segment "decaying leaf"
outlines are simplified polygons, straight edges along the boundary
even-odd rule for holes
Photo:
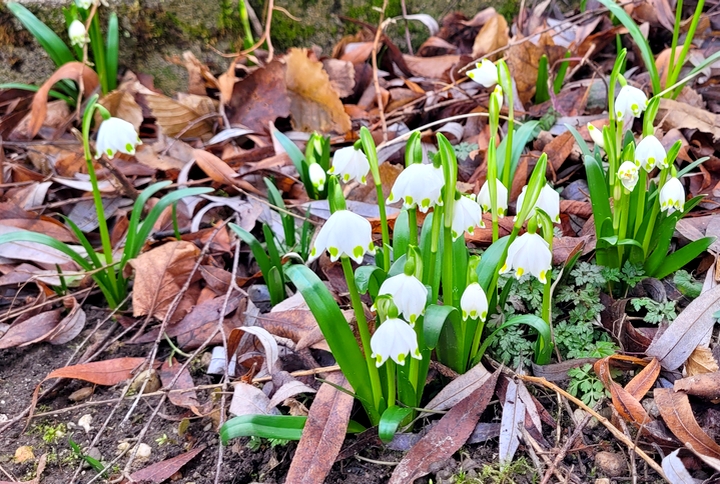
[[[285,80],[290,98],[290,107],[293,125],[299,131],[318,131],[323,132],[334,131],[340,133],[344,133],[350,130],[351,126],[350,118],[345,111],[337,93],[331,84],[328,74],[323,69],[323,64],[316,60],[309,58],[307,49],[300,49],[292,48],[286,58],[287,67],[285,73]]]
[[[717,362],[714,357],[710,348],[703,346],[698,346],[689,356],[686,363],[685,369],[687,376],[691,376],[709,373],[718,372],[720,369]]]
[[[141,107],[137,104],[133,95],[125,91],[115,90],[107,94],[100,99],[99,103],[109,111],[111,115],[129,122],[133,125],[136,131],[140,131],[140,126],[144,118]]]
[[[468,396],[484,385],[492,375],[481,363],[473,367],[467,372],[461,375],[443,388],[425,407],[430,410],[446,410],[453,407]]]
[[[159,462],[153,464],[135,472],[130,475],[130,479],[135,482],[150,482],[158,484],[170,478],[175,474],[186,464],[204,450],[206,446],[201,446],[190,451],[169,459]]]
[[[404,457],[395,469],[388,484],[402,484],[410,482],[429,473],[433,465],[448,458],[464,444],[472,433],[480,417],[492,398],[499,373],[499,369],[487,378],[485,382],[449,410],[440,420]]]
[[[670,484],[698,484],[702,482],[701,480],[692,478],[692,477],[687,470],[678,456],[680,449],[678,449],[664,457],[662,461],[662,467]]]
[[[270,406],[270,400],[261,389],[241,381],[235,384],[233,396],[230,405],[229,412],[237,416],[254,414],[275,415],[281,413],[274,407]]]
[[[689,104],[668,99],[661,99],[658,115],[658,119],[662,121],[662,127],[666,132],[673,128],[682,129],[695,129],[712,135],[713,141],[720,139],[720,116],[703,109],[691,106]]]
[[[330,471],[345,439],[345,435],[353,405],[353,398],[348,394],[337,389],[333,384],[351,390],[346,380],[340,373],[333,373],[327,376],[328,383],[322,384],[311,406],[301,439],[287,475],[286,482],[294,482],[312,484],[322,484]]]
[[[674,386],[674,391],[683,391],[688,394],[704,398],[710,400],[715,400],[720,399],[720,372],[716,372],[710,373],[705,373],[676,380]]]
[[[512,462],[515,453],[520,443],[521,427],[524,427],[526,408],[524,402],[518,397],[518,384],[511,380],[509,380],[504,402],[501,423],[499,447],[499,459],[502,465]]]
[[[683,443],[690,443],[696,452],[716,459],[720,458],[720,446],[698,425],[689,402],[688,396],[684,393],[665,388],[656,388],[654,392],[654,398],[663,419],[670,430]]]
[[[560,46],[555,45],[553,38],[547,31],[539,36],[539,40],[535,44],[532,40],[525,42],[514,42],[512,46],[507,50],[507,63],[517,86],[518,94],[521,102],[524,104],[530,101],[535,92],[540,58],[543,54],[547,55],[549,65],[553,65],[558,60],[565,54],[566,49]]]
[[[195,264],[199,251],[195,245],[189,242],[181,241],[175,241],[164,244],[141,255],[130,262],[135,272],[135,282],[133,292],[133,313],[135,317],[151,314],[158,319],[163,319],[172,301],[186,282],[189,274]]]
[[[171,366],[166,360],[160,369],[159,374],[163,387],[168,390],[185,390],[181,392],[173,391],[168,393],[168,397],[171,403],[178,406],[190,409],[198,416],[202,416],[198,409],[199,403],[196,391],[194,390],[195,384],[189,371],[186,367],[184,370],[182,365],[173,358]]]
[[[197,137],[208,139],[212,136],[212,124],[213,118],[209,116],[214,110],[209,110],[209,106],[212,106],[212,102],[203,104],[197,104],[196,106],[206,106],[201,112],[187,105],[166,96],[156,95],[144,96],[158,125],[164,134],[170,137],[183,137],[190,138]]]
[[[285,78],[286,66],[278,61],[273,61],[266,66],[255,70],[246,78],[234,84],[231,98],[226,111],[232,126],[242,125],[258,133],[268,132],[269,128],[269,123],[279,118],[290,116],[290,103]]]
[[[472,55],[475,60],[506,46],[509,42],[508,31],[508,25],[504,16],[499,14],[495,14],[482,27],[476,37],[473,46]],[[493,57],[491,60],[495,60]]]

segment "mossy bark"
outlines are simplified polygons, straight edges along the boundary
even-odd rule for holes
[[[169,93],[187,88],[187,74],[184,68],[168,60],[188,49],[214,70],[225,69],[229,60],[218,54],[236,52],[242,48],[243,31],[236,0],[145,0],[141,1],[111,0],[110,8],[118,12],[121,30],[120,62],[124,67],[154,76],[155,86]],[[275,4],[285,9],[300,21],[293,20],[280,11],[274,11],[271,35],[276,50],[281,52],[292,46],[309,47],[317,44],[327,53],[341,36],[357,32],[358,26],[340,19],[341,15],[376,24],[379,16],[377,9],[382,5],[382,0],[277,0]],[[0,7],[0,82],[25,82],[38,83],[49,76],[54,69],[52,63],[32,37],[10,13],[3,3]],[[439,20],[447,13],[460,10],[470,17],[487,5],[473,0],[406,0],[408,13],[426,13]],[[67,41],[67,36],[62,9],[65,2],[56,0],[20,0],[23,4]],[[512,16],[517,8],[516,0],[505,1],[491,0],[500,12]],[[250,0],[253,9],[263,22],[267,0]],[[415,41],[420,42],[428,35],[422,24],[415,23],[411,28]],[[387,16],[401,15],[401,0],[389,0]],[[390,26],[390,34],[399,39],[403,25]]]

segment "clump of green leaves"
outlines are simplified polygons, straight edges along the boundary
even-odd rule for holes
[[[251,436],[246,446],[249,449],[255,452],[261,449],[265,440],[270,446],[270,448],[274,448],[280,446],[284,446],[288,444],[289,440],[274,438],[264,439],[260,437],[256,436]]]
[[[568,388],[568,392],[572,395],[578,397],[587,405],[592,408],[596,405],[598,401],[607,396],[609,396],[602,383],[592,370],[592,367],[589,363],[582,366],[568,370],[568,374],[571,378]]]
[[[689,298],[693,299],[699,297],[702,291],[702,283],[697,281],[690,273],[685,270],[678,270],[673,277],[673,282],[680,293]]]
[[[675,302],[671,301],[659,302],[649,298],[644,297],[630,300],[635,311],[641,311],[643,308],[646,312],[643,318],[644,321],[651,324],[658,324],[664,320],[673,321],[677,316]]]
[[[48,444],[53,444],[57,442],[57,440],[65,436],[67,429],[66,425],[64,423],[52,424],[42,423],[44,424],[39,424],[35,427],[34,432],[40,435],[43,441]]]

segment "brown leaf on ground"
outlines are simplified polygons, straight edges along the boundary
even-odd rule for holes
[[[553,180],[554,182],[556,179],[556,173],[557,173],[572,151],[575,144],[574,138],[569,130],[568,130],[555,138],[544,147],[543,151],[547,154]]]
[[[137,132],[144,119],[141,108],[137,103],[133,95],[125,91],[115,90],[105,95],[99,100],[99,104],[108,109],[112,116],[122,119],[132,124]]]
[[[172,458],[159,462],[153,464],[135,472],[128,477],[134,482],[150,482],[158,484],[170,478],[175,474],[186,464],[204,450],[206,446],[202,446]]]
[[[445,73],[459,63],[461,59],[461,55],[447,55],[431,57],[421,57],[405,55],[403,57],[408,67],[415,76],[431,79],[440,79],[444,77]]]
[[[531,41],[527,41],[520,43],[514,43],[507,51],[507,62],[516,84],[519,97],[522,104],[528,103],[534,95],[537,81],[539,62],[540,57],[544,54],[548,56],[548,64],[552,65],[564,56],[566,49],[560,46],[555,45],[550,34],[548,32],[541,34],[537,45]]]
[[[508,29],[508,25],[504,15],[496,14],[483,25],[475,39],[473,46],[472,54],[473,58],[477,59],[506,46],[509,42]],[[497,53],[490,59],[495,60]]]
[[[499,373],[499,369],[487,379],[484,384],[477,388],[473,392],[450,409],[440,420],[404,457],[395,469],[388,484],[402,484],[411,482],[429,473],[433,465],[450,457],[463,446],[473,431],[482,413],[486,408],[493,396]]]
[[[705,346],[698,346],[688,358],[685,369],[687,376],[691,376],[716,372],[720,370],[718,364],[713,355],[711,349]]]
[[[0,349],[17,347],[43,340],[57,325],[60,320],[61,314],[61,310],[57,310],[47,311],[34,316],[21,322],[13,324],[0,339]]]
[[[198,409],[200,405],[195,390],[195,384],[188,369],[184,367],[173,358],[171,367],[166,360],[160,369],[159,374],[163,387],[167,390],[185,390],[181,392],[174,391],[168,393],[168,398],[174,405],[189,409],[199,416],[203,416]],[[177,379],[172,387],[171,384],[177,376]]]
[[[553,239],[552,251],[554,264],[564,264],[577,253],[580,252],[584,255],[588,253],[594,249],[594,237],[589,235],[579,237],[573,237],[565,236]]]
[[[76,365],[60,368],[53,371],[46,376],[43,381],[54,378],[67,378],[78,379],[102,386],[112,386],[129,379],[133,375],[133,371],[145,362],[147,358],[141,357],[135,358],[127,357],[119,358]]]
[[[662,120],[662,129],[668,131],[673,128],[682,129],[696,129],[704,133],[711,134],[714,142],[720,139],[720,115],[709,112],[709,111],[680,102],[669,99],[661,99],[660,106],[658,113],[658,119]]]
[[[639,400],[645,397],[646,393],[652,389],[660,373],[661,368],[657,359],[653,358],[651,362],[637,374],[633,377],[631,381],[626,384],[625,389],[634,397]]]
[[[670,430],[681,442],[690,443],[695,451],[712,458],[720,458],[720,447],[698,424],[693,414],[693,410],[685,393],[679,392],[666,388],[656,388],[654,392],[654,398],[663,419]]]
[[[676,392],[683,391],[690,395],[698,396],[706,399],[713,400],[720,399],[720,372],[717,371],[712,373],[706,373],[679,379],[674,382],[674,389]]]
[[[286,58],[287,67],[285,73],[285,79],[290,99],[290,108],[293,126],[296,130],[345,133],[351,129],[350,119],[345,111],[338,95],[331,83],[330,79],[321,62],[310,58],[306,49],[300,49],[292,48]]]
[[[152,112],[152,116],[156,118],[156,122],[163,134],[170,137],[189,138],[199,137],[204,139],[211,138],[213,131],[213,118],[207,116],[208,112],[200,112],[185,104],[163,95],[147,95],[145,98]]]
[[[720,285],[703,293],[689,304],[675,320],[660,336],[655,338],[646,351],[646,355],[658,358],[663,367],[668,370],[675,370],[681,366],[700,343],[715,323],[714,313],[720,310]]]
[[[203,150],[195,149],[193,152],[197,165],[211,178],[216,182],[232,186],[237,186],[252,193],[261,194],[261,192],[251,184],[241,179],[237,179],[238,175],[226,162],[209,152]]]
[[[288,95],[285,77],[286,66],[278,61],[273,61],[265,67],[257,69],[244,79],[234,84],[232,96],[226,110],[231,125],[241,125],[260,133],[267,132],[269,122],[274,121],[278,118],[283,118],[290,115],[290,99]]]
[[[40,129],[47,115],[48,103],[48,95],[52,87],[61,80],[68,79],[78,82],[82,79],[83,88],[86,93],[90,93],[94,91],[99,84],[99,79],[96,73],[91,69],[80,62],[70,62],[61,66],[51,77],[46,80],[36,93],[33,99],[29,132],[30,138],[34,137]]]
[[[643,364],[647,363],[636,358],[630,359],[621,355],[613,355],[597,361],[593,367],[595,372],[606,388],[610,391],[613,405],[622,418],[639,426],[647,425],[652,419],[642,405],[637,397],[612,380],[610,369],[610,362],[633,361],[637,361]],[[638,381],[632,389],[639,392],[647,382],[647,372]]]
[[[80,334],[84,328],[87,318],[84,310],[75,297],[69,297],[63,301],[66,307],[71,310],[64,317],[43,340],[55,345],[60,345],[68,343]]]
[[[322,384],[311,406],[302,435],[286,478],[286,482],[301,482],[305,484],[322,484],[330,471],[340,450],[344,440],[354,400],[349,394],[339,391],[333,384],[351,390],[350,386],[342,374],[335,372],[328,375],[327,379],[329,383]]]
[[[172,301],[186,282],[189,274],[194,266],[199,251],[195,245],[189,242],[181,241],[173,241],[151,250],[129,262],[135,271],[135,281],[132,301],[134,317],[142,316],[150,314],[161,320],[165,317]]]

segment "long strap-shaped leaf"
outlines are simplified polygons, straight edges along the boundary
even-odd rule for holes
[[[41,21],[31,12],[21,4],[14,2],[8,2],[7,7],[18,19],[36,39],[47,53],[56,66],[59,67],[64,64],[75,60],[71,51],[61,38]]]

